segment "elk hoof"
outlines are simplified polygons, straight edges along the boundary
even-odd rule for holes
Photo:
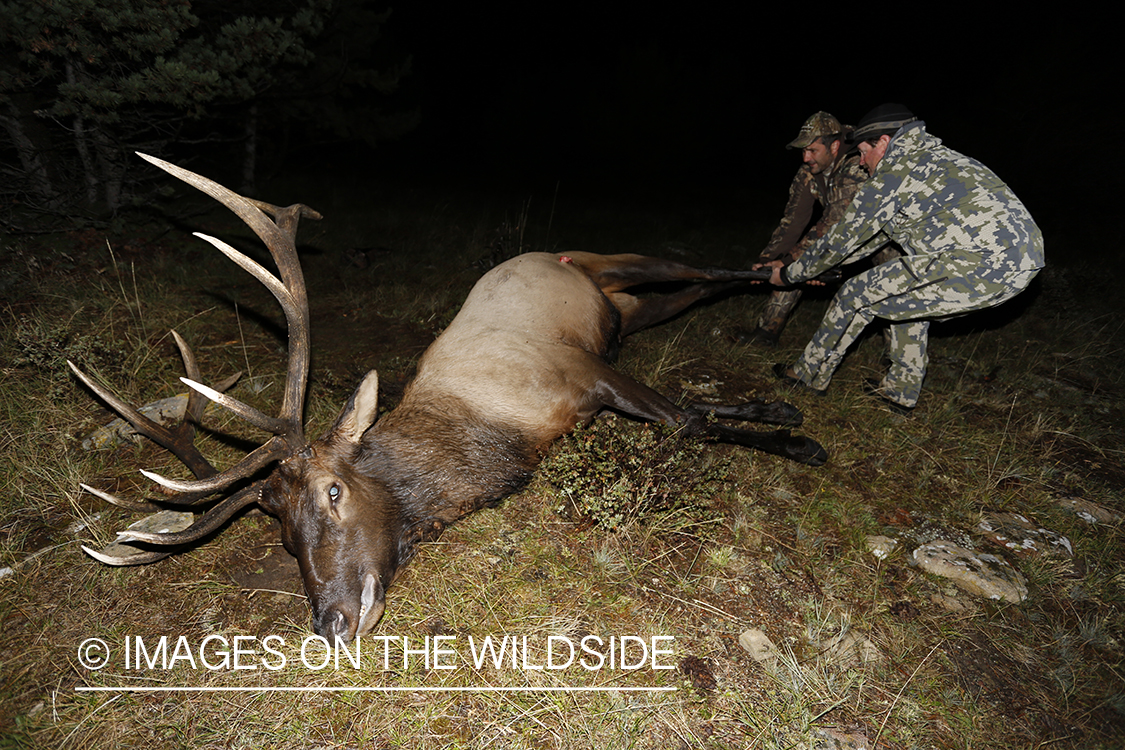
[[[775,402],[768,405],[768,413],[759,421],[769,424],[773,424],[791,427],[799,427],[804,421],[803,414],[798,408],[784,402]]]
[[[827,451],[817,442],[809,438],[797,438],[794,442],[800,446],[795,449],[790,451],[789,456],[796,461],[811,466],[820,466],[826,463],[829,457]]]

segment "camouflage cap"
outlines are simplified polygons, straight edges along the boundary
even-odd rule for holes
[[[809,117],[802,126],[797,138],[790,142],[786,147],[791,149],[796,148],[803,149],[807,147],[818,137],[836,135],[842,133],[843,129],[839,121],[831,114],[821,111]]]
[[[892,135],[904,125],[917,119],[911,111],[904,105],[896,103],[886,103],[878,106],[868,112],[860,121],[850,138],[851,142],[857,142],[877,138],[884,134]]]

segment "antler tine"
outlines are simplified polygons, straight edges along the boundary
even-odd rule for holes
[[[151,439],[177,456],[192,472],[196,477],[203,478],[214,475],[216,471],[195,447],[193,442],[194,430],[189,424],[174,430],[159,424],[146,416],[129,404],[120,399],[110,391],[100,386],[75,365],[72,361],[68,360],[69,367],[80,380],[124,419],[139,433]]]
[[[125,500],[114,495],[100,490],[84,483],[78,483],[81,489],[92,494],[106,502],[130,510],[144,512],[152,512],[162,510],[159,506],[146,502],[137,502]]]
[[[218,504],[205,513],[188,528],[181,532],[152,532],[126,531],[118,532],[118,542],[140,541],[165,546],[188,544],[198,540],[216,529],[241,509],[257,501],[260,496],[260,482],[247,487]],[[83,545],[82,550],[95,559],[104,564],[115,566],[130,566],[148,564],[170,556],[173,551],[159,551],[139,550],[133,554],[121,556],[108,555]],[[100,496],[105,495],[87,487],[86,489]]]
[[[278,268],[281,279],[281,285],[273,285],[267,279],[275,278],[263,269],[260,275],[210,238],[204,237],[269,287],[282,304],[289,329],[289,362],[280,418],[289,424],[288,437],[294,448],[303,444],[303,409],[309,366],[310,352],[307,293],[295,246],[296,227],[300,217],[319,219],[321,214],[300,204],[282,208],[245,198],[206,178],[151,156],[137,152],[140,157],[221,202],[242,219],[266,245]],[[263,211],[274,214],[278,223],[269,220]],[[275,286],[285,290],[283,296]]]
[[[173,329],[171,333],[180,352],[188,378],[194,381],[201,381],[202,379],[194,353],[184,339]],[[189,390],[188,400],[185,412],[185,422],[189,421],[197,425],[202,423],[202,416],[208,398],[205,394],[195,390]],[[242,375],[240,371],[219,383],[213,391],[223,393],[232,387]]]
[[[148,532],[127,530],[118,532],[117,542],[138,541],[162,545],[175,545],[186,544],[197,541],[216,529],[241,509],[258,501],[261,494],[261,480],[239,491],[217,504],[197,519],[189,528],[179,532]]]
[[[214,476],[196,480],[182,480],[170,479],[146,470],[141,470],[142,475],[151,480],[174,491],[185,493],[200,493],[205,496],[225,489],[240,480],[249,478],[260,469],[273,461],[281,458],[291,451],[285,436],[274,436],[264,444],[247,455],[235,465]]]
[[[319,220],[324,217],[318,212],[305,204],[294,204],[288,207],[281,207],[251,198],[246,198],[247,201],[264,212],[274,217],[276,225],[295,243],[298,219],[303,218]]]
[[[81,549],[87,554],[96,560],[104,564],[114,566],[132,566],[152,563],[170,556],[174,552],[162,551],[143,551],[127,556],[111,556],[82,545]]]
[[[157,423],[111,392],[98,384],[68,359],[68,366],[78,378],[137,431],[171,452],[184,463],[201,482],[199,486],[190,487],[185,483],[180,484],[182,494],[175,497],[161,498],[161,503],[184,506],[194,505],[222,487],[216,487],[218,473],[194,445],[194,427],[187,421],[188,413],[179,426],[172,428]],[[151,503],[127,501],[89,486],[82,483],[82,488],[107,502],[135,511],[159,510],[162,506]],[[176,335],[182,354],[186,349],[191,365],[184,363],[189,372],[194,371],[198,376],[198,369],[194,367],[194,357],[187,345]],[[219,384],[219,389],[224,390],[232,385],[242,373],[238,373]],[[205,394],[190,390],[200,400],[200,413],[206,401]],[[218,390],[206,389],[210,393],[225,399],[229,398]],[[187,409],[192,409],[190,395]],[[229,480],[234,481],[240,477],[235,477]]]
[[[253,425],[276,435],[286,435],[288,430],[288,424],[283,420],[266,415],[258,410],[236,399],[188,378],[181,377],[180,380],[194,392],[210,399],[239,416]]]
[[[191,348],[175,329],[171,329],[171,333],[181,355],[187,377],[196,380],[202,380],[197,361]],[[185,409],[185,421],[189,420],[197,425],[201,422],[203,410],[206,403],[204,395],[193,391],[189,390],[187,405]]]
[[[264,428],[276,434],[287,434],[295,448],[304,443],[303,435],[302,410],[309,363],[309,337],[308,306],[304,296],[303,278],[299,278],[301,284],[296,293],[258,263],[221,240],[201,233],[194,234],[211,244],[266,286],[279,302],[285,315],[289,331],[289,365],[281,412],[274,425]],[[240,411],[234,410],[246,419],[254,420]],[[258,421],[270,419],[261,414]],[[218,401],[222,405],[232,408],[226,402]]]
[[[92,494],[106,502],[130,510],[140,512],[155,512],[167,509],[169,505],[174,506],[187,507],[195,505],[214,492],[210,491],[193,493],[182,493],[176,496],[160,498],[159,503],[144,501],[136,501],[126,500],[83,483],[78,484],[83,490]]]

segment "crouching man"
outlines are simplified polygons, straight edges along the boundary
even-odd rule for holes
[[[1010,188],[983,164],[941,145],[941,140],[927,133],[925,125],[899,103],[878,106],[861,120],[853,135],[870,178],[862,185],[842,219],[798,259],[787,265],[775,261],[771,283],[783,287],[804,281],[840,264],[856,261],[878,250],[888,239],[898,243],[905,255],[851,278],[841,286],[815,335],[793,366],[776,365],[775,373],[784,380],[824,392],[848,348],[875,317],[889,321],[888,370],[880,381],[869,383],[868,392],[899,413],[909,413],[919,399],[927,364],[928,327],[932,322],[999,305],[1025,289],[1044,264],[1043,236],[1032,217]]]
[[[843,142],[847,129],[830,113],[818,112],[807,118],[796,139],[787,144],[786,149],[801,149],[803,163],[790,185],[789,197],[783,216],[754,268],[779,260],[787,264],[800,257],[808,246],[824,235],[830,227],[841,219],[857,190],[868,175],[859,162],[859,154]],[[739,336],[740,343],[754,343],[770,347],[776,346],[788,319],[802,296],[801,288],[772,291],[754,331]],[[821,207],[821,215],[815,225],[812,221],[817,202]]]

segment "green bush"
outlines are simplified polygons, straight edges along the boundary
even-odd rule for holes
[[[563,495],[577,514],[607,529],[614,529],[633,521],[642,521],[659,514],[677,511],[704,512],[729,475],[729,461],[703,442],[682,437],[675,428],[658,424],[639,424],[616,418],[605,418],[577,428],[559,441],[540,468],[540,475]]]

